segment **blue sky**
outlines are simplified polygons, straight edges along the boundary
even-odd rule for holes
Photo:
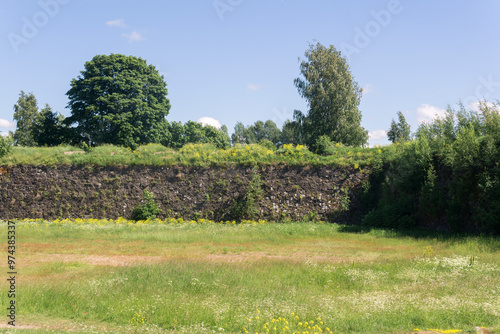
[[[299,95],[292,81],[300,75],[298,58],[302,59],[309,44],[317,41],[326,46],[333,45],[347,57],[355,79],[364,90],[360,108],[363,115],[362,124],[371,134],[370,144],[387,144],[385,132],[398,111],[403,111],[415,131],[419,121],[427,120],[460,100],[468,105],[479,99],[494,101],[500,98],[500,4],[499,0],[463,1],[369,0],[359,1],[322,0],[193,0],[189,1],[71,0],[0,0],[0,77],[0,132],[14,131],[13,108],[21,90],[34,93],[41,108],[47,103],[56,111],[69,116],[66,93],[72,79],[77,77],[84,68],[84,63],[98,54],[118,53],[140,57],[156,67],[165,77],[172,107],[167,120],[183,122],[209,116],[227,126],[231,133],[238,120],[248,125],[258,120],[272,119],[279,125],[291,118],[295,108],[307,112],[307,104]]]

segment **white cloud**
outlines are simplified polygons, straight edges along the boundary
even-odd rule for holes
[[[124,19],[117,19],[115,20],[111,20],[106,22],[106,25],[113,27],[125,28],[128,26],[125,23]]]
[[[471,102],[473,103],[469,104],[468,108],[471,110],[478,112],[480,111],[480,106],[481,104],[485,104],[487,107],[491,109],[497,108],[499,107],[494,105],[496,104],[489,102],[481,101],[477,101],[475,102]]]
[[[132,31],[130,34],[124,33],[123,32],[122,37],[126,38],[130,42],[136,42],[144,40],[144,38],[140,33],[136,31]]]
[[[434,119],[438,118],[442,118],[445,116],[446,110],[427,104],[421,104],[417,109],[417,121],[420,123],[429,123],[433,121]]]
[[[379,140],[387,138],[387,131],[382,129],[378,129],[380,130],[369,131],[369,139],[372,140]]]
[[[16,126],[14,122],[9,121],[5,119],[0,119],[0,128],[14,128]]]
[[[218,129],[222,128],[222,124],[217,120],[211,117],[202,117],[198,119],[197,122],[202,124],[203,126],[210,125],[215,127]]]
[[[257,85],[250,83],[248,85],[247,83],[246,89],[250,91],[256,91],[260,89],[261,87]]]
[[[365,94],[367,94],[373,91],[373,85],[371,84],[367,84],[362,88],[362,92]]]

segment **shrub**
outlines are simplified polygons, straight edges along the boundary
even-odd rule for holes
[[[0,136],[0,157],[1,157],[8,154],[12,151],[12,139],[9,137],[11,136],[5,137],[1,135]]]
[[[269,150],[275,151],[276,149],[276,145],[272,144],[274,143],[267,139],[263,139],[257,143],[259,144],[259,145],[268,149]]]
[[[305,145],[298,145],[294,146],[293,144],[285,144],[275,152],[278,154],[295,158],[301,158],[306,157],[312,155],[312,154]]]
[[[248,219],[253,219],[258,216],[259,211],[258,210],[259,203],[261,202],[262,196],[262,183],[260,178],[260,174],[257,169],[253,167],[250,182],[247,187],[245,193],[234,205],[232,212],[233,219],[239,220]]]
[[[327,135],[321,135],[317,140],[315,144],[316,148],[316,153],[319,154],[325,154],[330,153],[335,149],[335,145]]]
[[[154,200],[154,194],[148,190],[144,190],[143,198],[142,202],[135,207],[133,211],[132,218],[135,220],[139,220],[154,219],[162,211],[159,207]]]

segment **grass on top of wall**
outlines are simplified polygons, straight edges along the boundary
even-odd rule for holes
[[[225,150],[218,149],[209,144],[187,144],[177,151],[158,144],[149,144],[139,147],[135,150],[118,146],[108,145],[98,146],[87,152],[77,147],[69,146],[45,147],[14,147],[11,153],[0,158],[0,165],[57,165],[64,164],[112,166],[123,165],[177,165],[200,166],[225,165],[238,164],[242,165],[263,164],[314,165],[329,165],[333,166],[361,168],[379,163],[384,153],[385,148],[365,148],[337,147],[327,156],[318,155],[311,152],[304,146],[283,145],[280,149],[272,150],[256,144],[244,145],[237,145]]]

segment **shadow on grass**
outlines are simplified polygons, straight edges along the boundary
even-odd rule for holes
[[[494,235],[489,235],[440,231],[425,230],[420,228],[410,229],[388,229],[358,225],[340,225],[337,232],[344,233],[369,234],[382,237],[391,238],[407,238],[453,242],[464,242],[468,240],[477,240],[486,245],[492,251],[500,251],[500,236]]]

